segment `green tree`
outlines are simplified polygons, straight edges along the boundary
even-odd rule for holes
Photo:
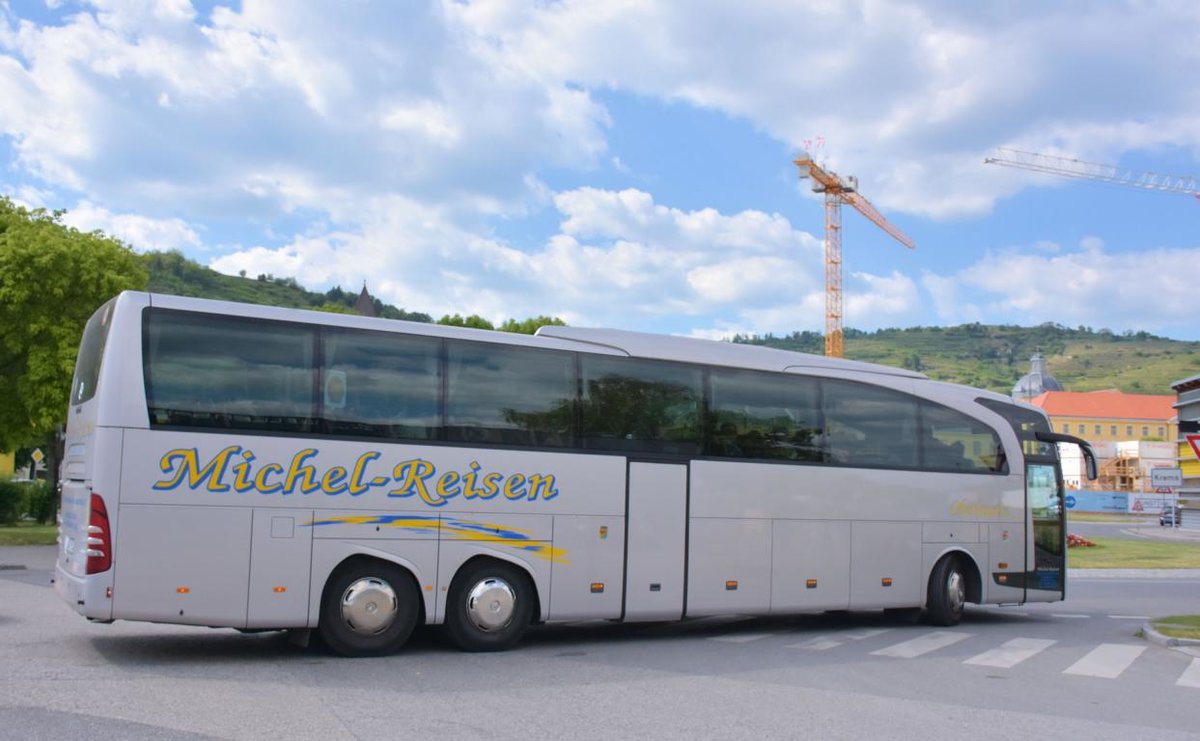
[[[62,223],[62,211],[28,210],[0,196],[0,449],[9,450],[26,443],[49,444],[55,426],[66,418],[70,383],[83,328],[88,318],[105,301],[125,289],[143,289],[148,277],[140,259],[128,246],[99,232],[83,233]]]
[[[490,330],[494,330],[495,326],[488,320],[477,315],[473,314],[465,318],[457,313],[453,315],[445,315],[437,321],[437,324],[461,327],[466,327]]]
[[[541,326],[566,326],[564,321],[556,317],[551,317],[540,315],[519,321],[514,318],[508,319],[497,328],[501,331],[533,335]]]

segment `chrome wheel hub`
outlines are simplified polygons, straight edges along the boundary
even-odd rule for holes
[[[468,592],[466,608],[467,614],[472,623],[481,631],[490,632],[502,629],[510,623],[514,614],[516,599],[515,589],[501,578],[487,578],[480,581]]]
[[[372,577],[366,577],[357,580],[348,586],[343,594],[341,602],[341,615],[344,622],[356,633],[364,635],[374,635],[387,630],[395,620],[398,610],[398,601],[397,596],[391,585],[384,580]]]
[[[956,570],[951,572],[947,580],[947,591],[948,605],[953,612],[957,613],[961,611],[965,603],[965,582],[963,576],[959,571]]]

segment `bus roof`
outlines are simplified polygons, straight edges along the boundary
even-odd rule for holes
[[[478,341],[622,355],[661,360],[698,363],[768,371],[810,371],[867,373],[914,379],[928,379],[924,374],[900,368],[760,346],[695,338],[620,330],[546,325],[540,328],[534,336],[406,321],[171,295],[124,292],[129,300],[139,300],[156,307],[262,318],[385,331],[396,331],[429,336],[455,337]]]
[[[924,379],[925,375],[914,371],[875,364],[753,345],[686,337],[619,330],[555,326],[540,327],[536,336],[557,338],[619,350],[631,356],[739,367],[770,371],[811,370],[869,373]]]

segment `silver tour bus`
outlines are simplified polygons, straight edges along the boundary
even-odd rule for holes
[[[934,625],[955,625],[967,603],[1016,603],[1064,599],[1066,554],[1062,477],[1056,442],[1086,443],[1051,431],[1043,412],[995,393],[931,380],[908,370],[745,345],[620,331],[548,326],[531,336],[126,291],[100,308],[86,326],[72,386],[64,461],[56,591],[79,613],[93,621],[134,620],[243,629],[315,630],[335,652],[356,657],[399,650],[417,624],[441,624],[454,643],[467,650],[507,649],[533,624],[578,620],[659,621],[715,616],[920,607]]]

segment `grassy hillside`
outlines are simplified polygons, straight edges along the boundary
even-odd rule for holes
[[[281,278],[269,275],[250,277],[225,275],[203,266],[176,252],[152,252],[142,255],[149,274],[148,290],[161,293],[295,308],[318,309],[333,311],[348,311],[354,304],[359,292],[345,291],[338,286],[323,294],[306,290],[292,278]],[[385,318],[430,322],[432,317],[420,312],[409,312],[375,299],[375,307],[378,315]]]
[[[1113,388],[1132,393],[1171,394],[1170,382],[1200,373],[1200,342],[1180,342],[1143,333],[1120,334],[1083,327],[1072,329],[1049,323],[1031,328],[971,324],[952,327],[926,327],[881,330],[869,333],[851,329],[846,331],[845,350],[847,358],[919,370],[935,378],[1009,393],[1017,380],[1029,370],[1029,358],[1039,350],[1046,357],[1048,370],[1070,391],[1086,391]],[[737,337],[738,341],[817,353],[823,352],[823,339],[819,333],[805,332],[782,337]]]
[[[1200,373],[1200,342],[1180,342],[1143,333],[1120,334],[1084,327],[1073,329],[1049,323],[1032,328],[973,324],[950,327],[921,327],[868,332],[846,329],[845,350],[848,358],[919,370],[936,379],[962,383],[1007,393],[1029,367],[1029,358],[1040,350],[1046,357],[1049,371],[1070,391],[1085,391],[1114,388],[1133,393],[1171,394],[1170,382]],[[264,275],[245,277],[223,275],[173,252],[145,254],[150,291],[290,307],[345,311],[354,304],[358,292],[335,288],[323,294],[306,290],[293,279]],[[814,332],[797,332],[784,336],[737,336],[733,341],[765,345],[818,354],[823,353],[823,336]],[[429,315],[386,305],[376,299],[377,314],[386,318],[432,321]]]

